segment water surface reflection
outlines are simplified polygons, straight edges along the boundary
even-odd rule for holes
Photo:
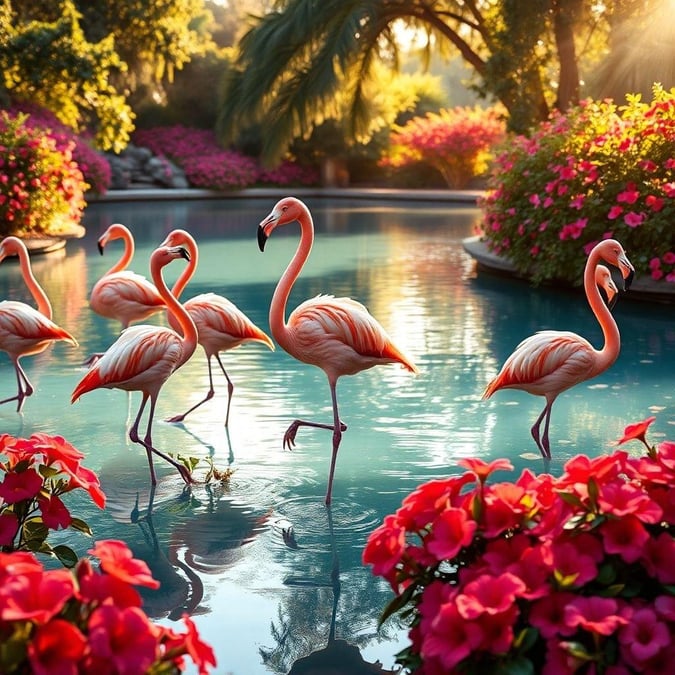
[[[151,494],[146,456],[128,441],[129,403],[125,391],[96,391],[71,407],[69,397],[82,372],[81,361],[87,354],[107,348],[117,336],[118,324],[95,316],[86,305],[90,288],[111,263],[116,251],[96,252],[96,239],[111,222],[124,222],[137,237],[134,271],[146,274],[150,252],[176,226],[190,230],[200,245],[200,265],[185,297],[211,291],[227,296],[264,330],[274,285],[297,246],[298,230],[284,227],[263,257],[256,247],[256,229],[275,199],[93,204],[86,212],[87,237],[68,244],[65,254],[35,260],[35,274],[51,296],[56,320],[80,340],[79,351],[59,345],[24,363],[37,391],[20,414],[0,406],[0,430],[23,437],[37,431],[60,433],[87,455],[87,464],[99,472],[110,504],[102,514],[81,503],[97,538],[124,538],[162,581],[160,591],[146,596],[148,611],[161,622],[172,622],[183,610],[193,614],[202,635],[216,647],[220,673],[239,675],[298,672],[317,661],[352,658],[370,673],[392,669],[394,653],[405,645],[405,632],[392,622],[377,632],[377,618],[391,596],[386,586],[361,566],[360,557],[367,535],[422,481],[455,473],[460,456],[509,457],[518,468],[542,469],[528,430],[542,407],[542,400],[520,392],[501,392],[488,402],[479,400],[484,387],[516,344],[530,333],[547,328],[575,330],[598,346],[602,336],[581,294],[552,288],[533,290],[521,283],[478,274],[460,246],[479,218],[477,209],[441,204],[306,200],[315,215],[317,238],[309,261],[291,296],[292,306],[317,293],[347,294],[363,302],[422,370],[418,378],[390,365],[339,380],[341,414],[349,426],[339,452],[331,511],[323,506],[330,452],[330,434],[306,429],[293,452],[283,451],[280,441],[289,422],[296,417],[331,418],[329,391],[322,371],[297,363],[282,351],[251,345],[223,355],[235,388],[228,431],[223,427],[226,387],[178,426],[160,420],[197,402],[209,384],[200,352],[166,384],[159,398],[154,441],[161,450],[213,459],[217,466],[235,470],[228,484],[197,485],[187,492],[175,470],[157,461],[159,484]],[[552,472],[577,452],[604,452],[628,423],[656,413],[653,438],[672,436],[675,413],[672,384],[675,373],[675,330],[672,307],[648,307],[621,300],[615,311],[624,344],[618,361],[605,374],[560,396],[551,418]],[[0,297],[29,301],[15,264],[0,264]],[[11,363],[0,357],[0,388],[13,383]],[[74,534],[69,543],[82,553],[91,543]],[[180,272],[179,264],[166,268],[169,284]]]

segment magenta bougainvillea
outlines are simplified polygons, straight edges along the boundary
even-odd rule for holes
[[[413,118],[403,126],[395,128],[390,137],[390,148],[380,162],[380,166],[396,169],[422,164],[431,166],[438,170],[450,188],[460,189],[466,187],[470,180],[485,173],[489,167],[493,150],[505,137],[505,123],[502,115],[495,108],[457,107]]]
[[[560,478],[525,470],[514,482],[491,482],[494,472],[513,468],[504,458],[489,463],[471,458],[459,462],[467,471],[462,475],[425,483],[404,499],[401,507],[370,535],[362,560],[389,582],[395,596],[382,618],[397,614],[409,627],[410,645],[397,656],[406,672],[427,675],[471,673],[541,673],[545,675],[596,674],[617,675],[666,673],[675,656],[675,568],[672,564],[675,554],[675,442],[666,441],[651,447],[644,438],[653,417],[628,427],[619,442],[641,441],[648,452],[639,457],[622,450],[594,458],[580,455],[568,461]]]

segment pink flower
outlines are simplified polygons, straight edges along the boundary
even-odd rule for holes
[[[477,458],[464,458],[457,461],[458,465],[472,472],[478,479],[483,484],[493,472],[499,470],[512,471],[513,469],[511,462],[503,458],[494,460],[488,463],[481,459]]]
[[[60,498],[54,495],[47,497],[42,497],[38,498],[38,504],[42,517],[43,522],[46,527],[56,530],[60,528],[66,528],[70,526],[72,518],[70,513]]]
[[[625,190],[617,195],[617,201],[621,203],[634,204],[640,196],[638,192],[634,183],[628,183]]]
[[[609,635],[616,631],[618,627],[627,624],[628,620],[618,614],[618,602],[611,598],[575,596],[564,610],[565,623],[572,628],[579,627],[592,633],[603,635]]]
[[[556,577],[560,579],[559,584],[564,587],[580,587],[597,576],[597,543],[593,538],[579,536],[567,541],[552,541],[551,548]],[[583,544],[593,547],[589,551]]]
[[[656,213],[660,212],[663,208],[665,204],[664,200],[660,197],[652,195],[648,195],[645,201],[646,205],[650,207],[652,211]]]
[[[645,215],[643,213],[629,212],[624,217],[624,221],[628,226],[633,228],[637,227],[643,223],[645,219]]]
[[[159,628],[153,625],[139,608],[132,607],[123,609],[110,605],[103,605],[92,612],[88,625],[91,656],[95,664],[98,660],[102,664],[112,664],[119,675],[134,675],[147,672],[158,656],[157,635]]]
[[[463,509],[453,508],[447,508],[433,521],[431,533],[426,541],[426,549],[439,560],[452,558],[464,547],[470,544],[477,526],[476,522],[468,517],[467,513]]]
[[[646,445],[645,435],[650,425],[655,421],[656,417],[652,416],[640,422],[626,426],[624,430],[624,433],[621,439],[619,439],[618,444],[622,444],[631,440],[639,440]]]
[[[565,609],[576,596],[572,593],[561,592],[557,592],[541,598],[532,604],[530,615],[530,621],[534,627],[538,628],[544,638],[549,639],[557,635],[566,636],[570,636],[575,632],[575,628],[567,624],[565,620]]]
[[[604,539],[604,546],[606,551],[611,554],[618,554],[627,562],[631,563],[635,562],[641,558],[645,544],[650,538],[649,534],[637,517],[630,515],[626,515],[620,518],[608,520],[602,526],[602,532]]]
[[[613,220],[619,217],[623,212],[623,207],[616,205],[615,205],[611,207],[607,217],[609,218],[607,219]]]
[[[15,537],[19,528],[19,521],[16,515],[12,512],[2,512],[0,515],[0,546],[12,546]]]
[[[670,644],[671,638],[669,627],[663,622],[659,620],[655,612],[649,608],[635,610],[625,625],[618,630],[618,637],[622,653],[629,664],[636,668],[640,668],[647,661],[654,657],[664,648]]]
[[[400,560],[405,548],[405,529],[400,524],[397,517],[393,515],[387,515],[384,520],[382,525],[373,532],[369,538],[362,557],[363,563],[372,565],[373,574],[387,578]]]
[[[7,504],[13,504],[25,500],[29,500],[35,497],[42,487],[43,479],[34,468],[28,468],[23,471],[6,473],[3,481],[0,485],[0,499],[4,500]]]
[[[526,589],[522,581],[512,574],[505,573],[498,576],[482,575],[466,585],[463,592],[458,593],[456,600],[457,607],[461,616],[468,620],[473,619],[483,614],[496,614],[503,613],[515,604],[516,598]]]
[[[675,541],[670,533],[664,532],[655,538],[651,538],[645,543],[643,562],[649,574],[654,576],[663,584],[675,584],[675,566],[671,563],[675,558]]]

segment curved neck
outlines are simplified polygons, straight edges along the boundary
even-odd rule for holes
[[[123,230],[120,238],[124,241],[124,251],[118,262],[111,267],[106,274],[107,275],[122,271],[126,269],[130,263],[134,255],[135,249],[134,239],[130,233]]]
[[[194,274],[198,261],[198,248],[194,239],[189,236],[184,236],[181,240],[181,245],[185,245],[189,253],[190,258],[188,263],[184,268],[175,282],[171,290],[172,295],[179,299],[183,291]]]
[[[274,292],[270,307],[269,316],[270,329],[277,342],[283,347],[285,342],[284,337],[288,329],[285,318],[287,301],[294,283],[298,277],[311,251],[314,237],[314,229],[311,215],[308,211],[304,211],[298,219],[301,230],[301,235],[298,247],[291,261],[279,281]]]
[[[183,306],[174,296],[168,288],[163,278],[161,266],[153,264],[151,268],[151,275],[154,283],[159,293],[166,303],[168,312],[176,321],[182,334],[182,340],[184,347],[184,352],[187,356],[186,361],[192,353],[196,347],[198,338],[197,330],[193,320]]]
[[[39,312],[51,320],[53,315],[51,304],[45,292],[34,277],[31,267],[29,256],[27,250],[23,247],[17,249],[17,254],[19,258],[21,272],[24,280],[31,294],[37,305]]]
[[[584,287],[587,299],[592,310],[601,327],[604,338],[604,345],[598,353],[600,357],[596,364],[595,373],[601,372],[613,364],[619,354],[620,348],[620,334],[615,320],[610,311],[603,301],[595,281],[595,273],[600,260],[600,255],[593,249],[587,261],[584,273]]]

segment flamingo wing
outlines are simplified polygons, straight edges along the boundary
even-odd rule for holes
[[[541,331],[527,338],[519,344],[504,364],[500,372],[486,387],[483,398],[488,398],[496,391],[503,388],[517,388],[536,395],[557,394],[593,376],[596,352],[589,342],[575,333],[563,331]]]
[[[72,395],[71,402],[76,401],[83,394],[98,388],[115,388],[127,390],[157,391],[173,372],[184,363],[191,354],[186,355],[180,336],[168,328],[144,325],[131,327],[123,331],[115,342],[85,375],[77,386]]]
[[[275,350],[271,338],[259,328],[235,305],[225,297],[212,293],[207,293],[196,296],[183,304],[190,314],[197,327],[200,345],[213,347],[215,351],[219,351],[231,349],[246,341],[257,341],[266,344],[270,349]]]
[[[141,275],[128,271],[122,271],[104,276],[97,282],[92,290],[90,301],[91,308],[99,314],[106,317],[126,321],[142,320],[153,313],[164,308],[166,304],[153,284]]]
[[[74,346],[78,344],[72,335],[32,307],[24,303],[16,301],[1,301],[0,306],[0,347],[9,353],[29,354],[32,347],[42,347],[45,342],[56,340],[65,340]]]
[[[302,303],[289,316],[288,325],[292,338],[291,353],[301,360],[340,374],[353,374],[377,364],[398,362],[411,372],[419,372],[413,362],[396,347],[386,332],[362,304],[350,298],[339,298],[329,295],[319,295]]]

